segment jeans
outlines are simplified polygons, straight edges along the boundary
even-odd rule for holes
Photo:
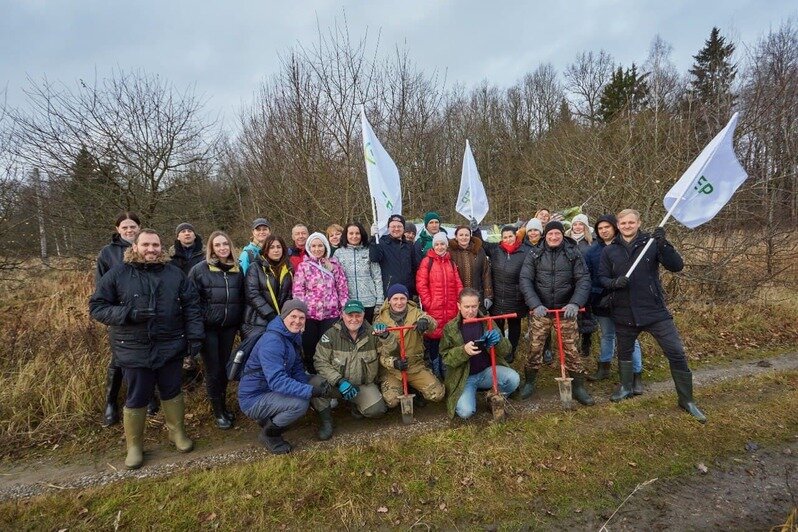
[[[599,362],[611,362],[615,350],[616,338],[616,329],[615,324],[611,317],[593,315],[600,325],[601,331],[601,336]],[[642,351],[638,340],[635,340],[632,356],[633,373],[642,373]]]
[[[476,411],[476,394],[478,390],[486,390],[492,388],[492,368],[488,367],[480,373],[468,376],[463,391],[456,404],[455,411],[460,418],[466,419],[472,416]],[[516,390],[520,382],[520,378],[518,373],[510,367],[502,366],[497,366],[497,377],[499,392],[506,396],[510,394]]]

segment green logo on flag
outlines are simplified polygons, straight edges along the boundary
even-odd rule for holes
[[[710,195],[714,190],[714,188],[710,182],[702,175],[698,180],[697,185],[693,188],[701,194]]]
[[[367,163],[371,164],[376,165],[376,162],[370,142],[366,142],[364,146],[364,157]]]
[[[465,193],[461,200],[461,203],[465,205],[470,204],[470,189],[468,189]]]
[[[393,205],[389,198],[387,196],[383,190],[382,194],[385,199],[385,205],[387,209],[387,210],[392,211],[393,207]]]

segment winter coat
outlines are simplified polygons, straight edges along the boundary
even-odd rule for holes
[[[376,382],[380,369],[379,357],[381,353],[387,356],[398,355],[398,346],[396,334],[389,334],[387,339],[383,340],[373,334],[373,327],[365,321],[358,332],[357,339],[353,341],[344,324],[340,320],[323,334],[316,348],[314,359],[314,366],[317,372],[333,386],[337,386],[343,378],[355,385],[372,384]]]
[[[245,277],[245,295],[246,305],[244,313],[244,324],[241,332],[247,337],[254,333],[264,330],[269,323],[278,315],[283,304],[292,298],[293,282],[293,273],[288,264],[283,264],[278,272],[264,262],[252,264]]]
[[[445,382],[447,402],[447,409],[450,417],[454,418],[456,404],[463,392],[468,377],[470,373],[470,357],[464,350],[464,341],[461,330],[462,322],[462,317],[458,315],[444,326],[442,338],[439,347],[441,355],[446,366],[445,377]],[[509,367],[505,357],[512,351],[512,345],[506,337],[502,336],[501,341],[495,346],[496,364]],[[487,326],[483,321],[483,332],[487,330]]]
[[[294,272],[298,271],[299,264],[304,260],[307,255],[307,251],[303,248],[301,249],[296,247],[290,246],[288,249],[288,253],[289,259],[292,269]]]
[[[414,244],[403,239],[395,239],[388,235],[383,235],[378,242],[373,238],[369,247],[370,261],[380,264],[383,286],[383,297],[392,284],[402,284],[407,288],[411,296],[416,294],[415,285],[416,262]]]
[[[218,266],[218,262],[210,263],[203,261],[191,269],[188,278],[192,282],[200,297],[200,304],[205,327],[237,327],[241,324],[245,305],[244,284],[244,278],[237,263],[226,271]]]
[[[431,339],[440,339],[444,325],[458,313],[457,305],[459,294],[463,287],[457,267],[448,252],[441,256],[431,248],[419,266],[416,276],[416,286],[422,306],[437,322],[436,330],[431,330],[424,335]]]
[[[110,343],[117,365],[124,368],[141,368],[158,369],[174,359],[185,355],[188,341],[202,341],[205,337],[198,293],[180,269],[166,263],[168,258],[164,253],[158,262],[148,263],[130,247],[124,255],[124,263],[116,266],[103,276],[89,302],[90,315],[98,321],[109,326]],[[157,316],[142,323],[134,323],[131,318],[132,309],[154,308]]]
[[[203,248],[203,243],[200,235],[196,235],[195,241],[191,247],[186,250],[178,240],[169,248],[170,263],[179,268],[187,275],[193,267],[201,262],[205,259],[205,251]]]
[[[261,247],[253,242],[249,242],[242,250],[239,257],[239,264],[242,274],[246,276],[250,265],[256,262],[261,262]]]
[[[580,307],[584,306],[590,294],[590,278],[584,260],[576,248],[576,244],[572,239],[565,237],[561,245],[553,249],[545,242],[542,247],[527,254],[520,273],[520,287],[527,306],[530,310],[542,305],[550,309],[556,309],[572,303]]]
[[[498,244],[485,242],[484,246],[490,261],[493,284],[493,305],[490,310],[491,314],[518,313],[523,316],[528,310],[519,287],[519,282],[521,267],[528,252],[522,244],[510,254]]]
[[[565,235],[572,239],[576,243],[577,251],[584,257],[589,250],[592,245],[591,243],[587,241],[584,237],[578,240],[573,238],[568,234]]]
[[[432,246],[433,235],[429,234],[426,228],[423,228],[419,233],[414,243],[414,248],[416,264],[418,266]],[[441,226],[438,232],[441,232],[448,237],[447,231]]]
[[[254,347],[245,365],[239,385],[238,392],[239,404],[243,412],[248,412],[255,404],[260,397],[269,392],[310,400],[313,391],[303,365],[301,354],[301,333],[292,333],[286,328],[282,319],[273,319]]]
[[[381,307],[384,297],[380,264],[370,261],[368,248],[361,246],[348,246],[339,248],[335,253],[335,257],[340,263],[346,277],[348,285],[349,297],[360,301],[366,307]]]
[[[480,301],[484,298],[493,299],[492,275],[489,262],[483,246],[482,240],[472,236],[468,246],[464,249],[460,247],[456,240],[451,240],[449,244],[449,251],[453,261],[457,266],[463,286],[472,288],[480,292]]]
[[[349,296],[347,280],[343,270],[337,259],[331,257],[329,261],[332,266],[332,270],[327,270],[318,259],[307,254],[294,274],[293,289],[293,298],[301,300],[308,305],[307,319],[321,320],[339,317],[342,309]]]
[[[602,286],[599,276],[600,260],[603,250],[607,245],[601,238],[597,238],[584,255],[585,260],[591,279],[591,292],[588,303],[591,308],[592,313],[598,316],[609,316],[609,308],[603,307],[601,305],[603,298],[610,292]]]
[[[114,233],[109,244],[103,247],[99,253],[96,264],[95,275],[95,289],[99,284],[99,282],[103,275],[109,271],[113,267],[119,264],[122,264],[125,251],[133,245],[122,238],[118,233]]]
[[[408,373],[418,373],[427,367],[424,358],[424,347],[422,335],[412,328],[403,332],[405,340],[405,353],[408,363]],[[435,330],[438,324],[434,318],[422,310],[412,301],[408,301],[406,317],[401,325],[414,325],[419,319],[426,318],[429,322],[429,330]],[[387,374],[401,380],[401,372],[395,369],[393,365],[396,356],[401,356],[398,352],[393,354],[380,352],[380,362],[382,366],[382,375]],[[391,318],[389,302],[385,300],[374,322],[383,323],[391,327],[400,325]],[[390,334],[397,335],[399,331]],[[398,337],[396,344],[400,344]]]
[[[628,287],[610,292],[611,316],[615,322],[631,326],[643,327],[672,317],[665,305],[665,296],[659,276],[659,264],[672,272],[680,272],[684,266],[683,259],[670,243],[660,246],[655,240],[647,251],[629,279]],[[618,235],[612,242],[603,249],[600,260],[599,279],[602,286],[608,288],[613,279],[625,275],[651,236],[640,232],[632,242],[631,249],[621,242],[622,236]]]

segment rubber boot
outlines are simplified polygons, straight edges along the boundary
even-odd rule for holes
[[[125,462],[126,469],[137,469],[141,467],[143,463],[143,443],[146,420],[146,408],[131,409],[126,407],[123,410],[123,422],[127,451]]]
[[[224,405],[222,398],[209,398],[215,423],[218,429],[225,430],[232,428],[232,422],[225,415]]]
[[[160,408],[160,401],[157,390],[154,393],[152,398],[149,403],[147,407],[147,416],[154,417],[159,412]]]
[[[597,369],[595,373],[587,376],[587,380],[592,382],[604,380],[608,379],[610,375],[611,371],[611,362],[598,362]]]
[[[633,395],[642,395],[643,393],[642,376],[642,372],[635,372],[633,375],[633,383],[632,387]]]
[[[108,427],[117,424],[119,420],[118,398],[123,378],[122,369],[115,366],[111,366],[107,367],[105,398],[106,404],[104,413],[103,426]]]
[[[592,339],[592,333],[581,333],[581,355],[584,357],[589,357],[591,353]]]
[[[290,444],[283,439],[282,435],[288,427],[282,427],[275,425],[269,418],[263,426],[262,430],[259,434],[258,439],[272,454],[285,454],[290,452],[292,448]]]
[[[581,404],[587,406],[591,406],[595,404],[595,402],[588,392],[585,386],[585,374],[569,373],[570,377],[573,379],[572,384],[572,394],[574,399]]]
[[[525,369],[525,381],[524,385],[521,390],[520,395],[521,400],[528,399],[533,394],[535,390],[536,382],[538,371],[537,369]]]
[[[172,399],[162,401],[165,422],[168,429],[170,442],[174,443],[179,452],[188,452],[192,450],[194,445],[192,440],[188,438],[185,432],[184,415],[185,407],[183,394],[181,393]]]
[[[682,371],[671,369],[672,376],[678,397],[678,405],[682,408],[697,420],[702,423],[706,423],[707,419],[695,403],[693,399],[693,390],[692,373],[689,371]]]
[[[632,361],[627,361],[619,360],[619,367],[620,383],[618,389],[611,395],[610,400],[616,402],[633,397],[633,393],[632,389],[633,383],[633,372]]]
[[[331,413],[332,409],[330,407],[318,412],[319,422],[319,427],[317,435],[320,441],[324,441],[329,440],[333,434],[333,422]]]

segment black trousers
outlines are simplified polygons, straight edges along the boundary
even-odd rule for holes
[[[321,337],[337,320],[337,318],[332,318],[321,320],[306,318],[305,329],[302,334],[303,354],[303,361],[307,372],[313,375],[317,373],[314,366],[313,359],[316,347]]]
[[[512,347],[512,353],[515,353],[519,344],[521,332],[521,317],[507,319],[495,320],[495,325],[499,330],[503,332],[506,324],[508,329],[508,338]]]
[[[365,307],[364,316],[364,320],[373,325],[374,314],[375,312],[375,307]]]
[[[154,395],[156,384],[162,400],[170,400],[181,394],[182,376],[182,357],[176,357],[158,369],[142,368],[131,368],[123,367],[122,369],[127,388],[127,395],[125,404],[126,408],[142,408],[147,406]]]
[[[631,326],[615,322],[617,347],[619,360],[631,361],[635,342],[641,332],[649,332],[657,342],[668,360],[671,370],[690,371],[688,366],[683,343],[672,319],[665,319],[643,327]]]
[[[226,372],[226,367],[231,354],[237,330],[237,326],[223,328],[213,327],[205,329],[205,338],[201,352],[205,371],[205,379],[207,394],[210,399],[219,399],[225,397],[228,382]]]

